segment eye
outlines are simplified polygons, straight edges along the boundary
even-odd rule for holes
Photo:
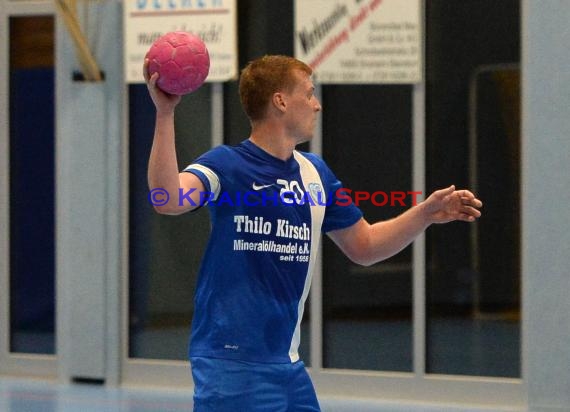
[[[309,99],[313,98],[314,94],[314,88],[312,88],[308,93],[307,95],[308,99]]]

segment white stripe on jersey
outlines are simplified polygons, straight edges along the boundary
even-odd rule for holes
[[[205,166],[198,164],[191,164],[184,170],[186,171],[195,170],[200,172],[204,174],[208,180],[210,187],[210,192],[213,192],[213,197],[209,198],[211,200],[216,200],[221,192],[221,187],[219,179],[216,173],[209,168]]]
[[[311,241],[309,263],[305,280],[304,289],[300,300],[298,304],[298,317],[297,322],[292,339],[289,351],[289,356],[292,362],[299,360],[298,348],[300,343],[300,327],[303,315],[305,302],[309,293],[314,268],[319,248],[322,223],[324,218],[326,201],[315,201],[314,205],[310,204],[311,220]],[[310,184],[317,184],[323,189],[323,185],[319,173],[313,164],[306,158],[298,152],[294,151],[294,158],[299,163],[302,182],[304,187],[305,193],[310,194]]]

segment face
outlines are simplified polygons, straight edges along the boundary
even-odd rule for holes
[[[291,91],[283,93],[286,105],[285,121],[290,135],[296,139],[298,144],[309,140],[313,137],[317,119],[317,115],[321,110],[321,105],[314,93],[315,89],[314,85],[309,75],[299,70],[295,70],[294,75],[296,79],[296,83],[294,87]]]

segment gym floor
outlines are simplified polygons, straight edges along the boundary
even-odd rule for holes
[[[165,391],[165,389],[149,388],[111,388],[103,386],[80,384],[60,384],[53,382],[0,378],[0,412],[102,412],[176,412],[192,410],[192,393],[180,390]],[[361,399],[338,399],[327,397],[320,399],[323,412],[343,412],[348,411],[373,412],[500,412],[495,408],[491,409],[478,407],[459,407],[446,405],[404,404],[393,401],[377,401]],[[523,412],[523,409],[511,408],[499,410],[503,412]]]

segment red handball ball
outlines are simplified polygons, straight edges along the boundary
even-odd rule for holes
[[[190,93],[198,89],[204,82],[208,76],[210,64],[209,54],[205,44],[199,37],[187,32],[178,31],[168,33],[160,37],[152,44],[145,57],[149,59],[148,71],[151,76],[156,72],[160,73],[157,84],[160,89],[169,94],[182,95]]]

